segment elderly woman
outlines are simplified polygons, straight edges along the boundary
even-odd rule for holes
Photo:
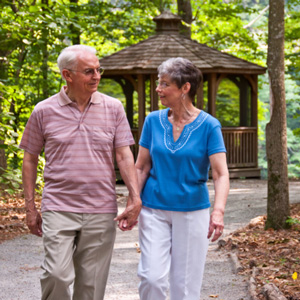
[[[139,226],[141,257],[138,270],[138,274],[141,280],[139,287],[140,300],[159,300],[166,299],[168,287],[170,284],[170,300],[199,300],[206,256],[210,236],[214,242],[221,236],[224,226],[223,216],[229,188],[229,178],[226,160],[226,150],[224,144],[219,121],[207,113],[198,109],[192,104],[198,87],[202,79],[202,74],[189,60],[182,58],[172,58],[159,65],[158,74],[157,91],[162,104],[168,108],[158,111],[154,111],[147,116],[139,143],[140,147],[136,164],[139,180],[139,184],[143,205],[140,217]],[[210,216],[209,212],[210,203],[207,183],[210,166],[212,171],[215,193],[214,206]]]

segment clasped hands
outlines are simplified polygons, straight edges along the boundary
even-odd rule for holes
[[[120,230],[125,231],[133,230],[131,229],[139,222],[137,221],[142,205],[140,198],[141,197],[137,197],[133,198],[129,197],[127,203],[126,207],[123,213],[117,216],[114,220],[118,222],[118,226]]]

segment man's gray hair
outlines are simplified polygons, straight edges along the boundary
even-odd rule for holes
[[[96,55],[96,49],[90,46],[84,45],[73,45],[63,49],[58,57],[57,62],[61,74],[63,79],[65,79],[62,74],[63,69],[76,69],[78,61],[77,60],[78,54],[82,52],[89,52]]]
[[[189,94],[190,98],[194,99],[198,88],[202,80],[202,74],[200,70],[189,60],[181,57],[171,58],[163,62],[158,68],[158,77],[167,76],[171,79],[170,80],[176,84],[178,88],[181,88],[184,84],[188,82],[191,84],[191,88],[188,94]]]

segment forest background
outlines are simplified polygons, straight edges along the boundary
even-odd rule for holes
[[[99,59],[145,39],[155,34],[155,24],[152,20],[166,8],[177,15],[177,2],[173,0],[135,1],[123,0],[56,0],[17,0],[9,1],[1,0],[0,6],[0,183],[4,183],[6,192],[14,193],[21,188],[21,168],[23,152],[17,147],[30,114],[37,103],[58,92],[63,84],[56,62],[59,52],[67,46],[80,43],[97,48]],[[193,21],[190,25],[192,39],[209,46],[262,66],[266,66],[268,34],[268,0],[191,0]],[[290,179],[299,178],[300,172],[300,0],[287,0],[285,8],[285,75],[287,115],[288,149],[288,167]],[[224,126],[238,126],[238,94],[234,85],[229,81],[223,80],[219,87],[217,99],[217,117]],[[267,73],[259,77],[259,116],[259,165],[262,169],[262,177],[267,178],[267,169],[265,145],[265,127],[269,119],[269,83]],[[98,90],[121,100],[125,107],[125,98],[119,85],[111,80],[103,79]],[[38,177],[39,188],[43,186],[42,173],[45,158],[40,157]],[[135,96],[135,111],[134,120],[138,120],[137,96]],[[150,109],[148,96],[148,110]]]

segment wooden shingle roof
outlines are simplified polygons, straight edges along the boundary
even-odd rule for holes
[[[174,23],[178,23],[178,16],[168,13],[164,13],[154,19],[157,23],[157,34],[149,38],[106,57],[102,58],[100,61],[101,66],[105,68],[105,74],[109,75],[118,74],[149,74],[157,72],[157,67],[164,61],[172,57],[184,57],[191,61],[204,73],[219,72],[217,73],[261,74],[265,73],[266,68],[257,65],[207,46],[196,41],[179,34],[179,30],[174,30]],[[165,25],[171,22],[171,26]],[[170,15],[174,16],[173,19]]]

